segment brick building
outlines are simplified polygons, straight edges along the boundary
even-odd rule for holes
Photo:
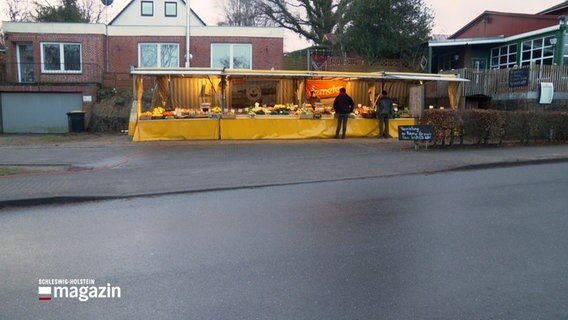
[[[189,23],[186,23],[186,5],[184,0],[132,0],[125,7],[109,24],[41,23],[3,22],[6,46],[5,62],[0,85],[0,132],[67,132],[66,112],[74,110],[85,110],[88,119],[91,106],[96,100],[96,92],[101,87],[132,87],[132,80],[129,73],[132,67],[207,67],[239,69],[281,69],[283,62],[283,30],[279,28],[229,27],[210,27],[191,9]]]
[[[428,45],[428,72],[453,73],[458,74],[471,81],[463,85],[460,103],[461,107],[494,107],[511,110],[518,109],[537,109],[550,108],[568,110],[568,14],[568,0],[535,14],[526,14],[486,11],[465,25],[445,40],[431,40]],[[443,104],[447,102],[435,101],[443,98],[444,88],[430,86],[427,90],[427,96],[432,104]],[[543,99],[544,88],[548,93],[547,99]]]

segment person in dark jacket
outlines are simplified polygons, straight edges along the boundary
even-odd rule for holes
[[[354,104],[353,100],[350,96],[346,94],[346,88],[340,88],[339,94],[335,99],[333,105],[334,110],[336,114],[336,118],[338,119],[335,137],[336,139],[339,138],[340,129],[342,129],[342,139],[346,138],[345,137],[348,117],[350,113],[354,111]]]
[[[382,91],[382,94],[379,100],[377,115],[379,122],[379,138],[389,138],[389,119],[391,115],[392,111],[392,106],[393,102],[388,96],[387,91]]]

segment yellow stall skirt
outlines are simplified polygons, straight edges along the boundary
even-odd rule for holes
[[[322,138],[334,138],[337,124],[337,119],[320,119],[266,118],[258,117],[253,119],[249,118],[223,119],[180,119],[158,120],[139,120],[134,130],[133,141],[183,140],[224,139],[228,140],[235,139],[299,139]],[[362,119],[348,119],[346,136],[353,138],[374,138],[378,136],[378,119]],[[392,138],[398,138],[398,125],[414,125],[416,122],[414,118],[399,118],[389,120],[389,133]]]
[[[146,141],[169,140],[194,140],[215,139],[219,139],[219,119],[167,119],[165,120],[139,120],[134,131],[133,141]]]
[[[395,119],[389,119],[389,134],[391,138],[398,138],[398,127],[404,125],[415,125],[416,123],[416,119],[414,118],[397,118]]]
[[[297,139],[320,138],[330,138],[334,137],[337,123],[337,119],[286,119],[264,118],[258,118],[252,119],[221,119],[220,130],[221,139]],[[378,126],[376,120],[368,119],[348,119],[346,137],[376,137],[378,133]]]

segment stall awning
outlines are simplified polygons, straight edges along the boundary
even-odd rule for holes
[[[272,78],[295,78],[299,79],[304,78],[327,80],[343,79],[348,80],[397,80],[420,81],[436,81],[465,82],[470,81],[451,74],[439,74],[419,73],[397,72],[335,72],[313,71],[289,70],[255,70],[233,69],[197,68],[136,68],[130,73],[134,75],[147,75],[151,76],[170,75],[186,77],[220,76],[237,77],[245,77],[250,76]]]
[[[386,79],[399,80],[404,80],[427,81],[436,81],[459,82],[469,82],[469,79],[460,78],[455,75],[451,74],[431,74],[409,73],[398,73],[388,72],[384,74]]]
[[[215,76],[219,76],[223,75],[224,69],[208,68],[134,68],[130,73],[133,75],[163,76],[167,75],[171,75],[192,77]]]

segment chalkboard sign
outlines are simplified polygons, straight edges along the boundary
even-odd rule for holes
[[[399,140],[427,141],[431,141],[433,137],[433,126],[429,125],[411,125],[409,126],[398,126],[398,132]]]
[[[527,68],[522,68],[520,69],[511,69],[509,72],[509,87],[519,87],[528,86],[529,82],[529,69]]]

